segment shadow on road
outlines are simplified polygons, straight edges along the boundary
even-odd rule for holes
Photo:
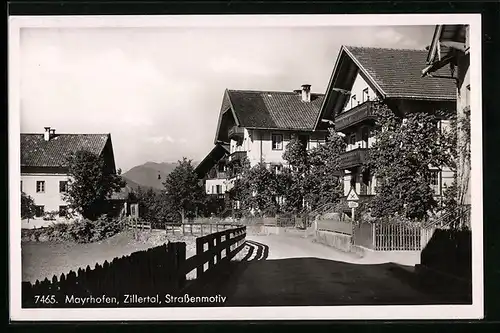
[[[255,241],[247,240],[246,243],[249,248],[248,252],[244,258],[240,261],[252,261],[265,260],[268,258],[269,254],[269,247],[266,245]],[[255,251],[256,253],[255,255],[252,259],[252,256]]]
[[[228,297],[223,306],[316,306],[349,305],[401,305],[454,304],[470,304],[471,300],[465,291],[463,295],[447,292],[443,289],[422,290],[410,273],[401,273],[409,270],[403,266],[393,263],[366,265],[314,258],[297,258],[273,260],[266,260],[268,252],[267,246],[253,241],[247,241],[251,247],[247,260],[231,262],[225,270],[224,276],[217,276],[216,281],[206,284],[199,296],[221,295]],[[256,254],[249,260],[255,250]]]

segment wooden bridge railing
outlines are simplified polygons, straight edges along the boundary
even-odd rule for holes
[[[185,223],[181,224],[165,224],[165,230],[167,234],[175,234],[177,230],[183,235],[196,235],[203,236],[212,234],[227,230],[241,227],[241,224],[231,223]]]
[[[223,268],[244,246],[247,228],[243,226],[196,238],[196,255],[186,259],[186,242],[172,242],[147,250],[135,252],[130,255],[119,258],[115,258],[110,262],[105,261],[102,265],[97,263],[94,268],[80,269],[76,272],[72,271],[66,274],[62,274],[60,278],[53,276],[51,280],[38,281],[34,284],[27,282],[22,282],[22,303],[25,308],[48,307],[60,308],[69,307],[102,307],[107,305],[95,303],[82,304],[66,302],[67,298],[92,297],[105,294],[116,299],[120,299],[126,294],[138,294],[177,293],[190,286],[196,286],[201,278],[206,276],[211,272],[218,272],[218,268]],[[186,275],[194,270],[198,273],[196,277],[188,286]],[[108,305],[116,308],[117,304],[114,303]],[[44,298],[39,295],[51,295]],[[208,262],[208,270],[204,268]],[[204,248],[208,243],[208,249]]]
[[[244,246],[246,235],[246,226],[242,226],[236,228],[222,231],[207,235],[196,239],[196,255],[186,260],[184,264],[180,266],[180,274],[184,276],[196,268],[196,279],[200,278],[211,271],[217,266],[220,267],[219,265],[230,261]],[[204,269],[208,262],[208,269]]]

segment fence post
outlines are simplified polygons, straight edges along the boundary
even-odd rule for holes
[[[203,236],[203,224],[200,224],[201,236]]]
[[[186,224],[182,223],[182,234],[184,237],[185,233],[185,225]]]
[[[204,251],[204,239],[202,238],[196,238],[196,255],[201,257]],[[200,279],[204,272],[204,264],[205,263],[201,264],[197,267],[196,279]]]
[[[229,242],[227,246],[226,244],[226,258],[229,257],[229,256],[231,252],[231,247]],[[231,232],[232,231],[229,230],[225,231],[225,239],[226,241],[230,239],[231,239]]]
[[[208,251],[211,252],[214,250],[214,246],[215,238],[210,236],[209,235],[208,247]],[[215,255],[212,254],[209,260],[208,270],[211,270],[215,265]]]
[[[212,228],[213,226],[211,222],[210,225],[210,234],[214,233],[213,232]]]
[[[372,246],[373,250],[376,250],[376,225],[374,222],[372,225],[371,223],[372,235]]]
[[[221,240],[222,236],[221,234],[217,233],[215,238],[217,251],[216,260],[216,264],[219,264],[222,259],[222,249],[219,248],[220,244],[221,244]]]

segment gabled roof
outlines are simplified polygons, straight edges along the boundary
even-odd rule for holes
[[[321,119],[334,108],[335,113],[339,112],[338,108],[343,107],[348,96],[335,89],[350,90],[358,73],[364,78],[381,99],[409,99],[427,101],[454,101],[456,97],[456,88],[453,80],[441,78],[422,78],[421,71],[427,57],[427,50],[403,49],[373,48],[350,46],[343,45],[340,50],[328,86],[326,96],[317,119],[316,127],[320,124]],[[446,71],[442,76],[450,76]]]
[[[303,102],[299,92],[268,91],[234,90],[227,89],[225,92],[220,113],[216,137],[215,141],[219,140],[219,132],[221,125],[223,115],[227,112],[231,112],[234,119],[235,125],[250,129],[277,129],[288,130],[311,131],[314,129],[316,119],[318,115],[325,95],[321,94],[311,93],[311,102]]]
[[[66,166],[66,159],[70,154],[80,150],[87,150],[98,155],[102,153],[107,142],[110,138],[110,134],[56,134],[48,141],[44,141],[44,134],[21,134],[20,147],[21,145],[21,167],[62,167]]]
[[[204,177],[207,172],[215,165],[227,154],[231,151],[229,145],[221,144],[216,144],[212,149],[205,157],[196,167],[194,170],[200,179]]]
[[[452,80],[442,79],[421,79],[422,64],[426,61],[428,52],[424,50],[400,49],[372,48],[346,46],[345,50],[349,54],[360,69],[363,72],[380,88],[380,92],[384,98],[406,98],[426,100],[452,100],[456,99],[456,88]]]

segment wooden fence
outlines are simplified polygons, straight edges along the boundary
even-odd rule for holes
[[[425,228],[418,224],[413,225],[405,223],[372,223],[362,223],[354,226],[353,231],[353,243],[377,251],[419,251],[424,248],[433,235],[434,229],[430,228]]]
[[[165,224],[165,230],[167,234],[192,235],[202,236],[220,232],[223,231],[240,227],[242,226],[240,224],[232,223],[184,223],[179,225],[177,224]]]
[[[37,280],[34,284],[27,282],[22,282],[22,304],[23,308],[46,307],[88,307],[153,306],[161,303],[147,302],[143,304],[133,303],[126,304],[126,295],[145,295],[149,296],[171,294],[179,294],[188,287],[195,284],[210,272],[216,272],[217,267],[224,268],[223,264],[228,262],[243,248],[246,235],[246,227],[238,227],[202,237],[196,240],[196,255],[186,259],[186,246],[185,242],[170,243],[143,251],[134,252],[130,255],[119,258],[115,258],[110,262],[105,261],[103,265],[96,264],[94,268],[79,269],[77,272],[71,271],[58,277],[54,275],[51,280],[47,278],[41,282]],[[186,274],[196,270],[196,279],[189,283],[186,278]],[[208,270],[204,268],[208,262]],[[207,243],[209,248],[204,249]]]

